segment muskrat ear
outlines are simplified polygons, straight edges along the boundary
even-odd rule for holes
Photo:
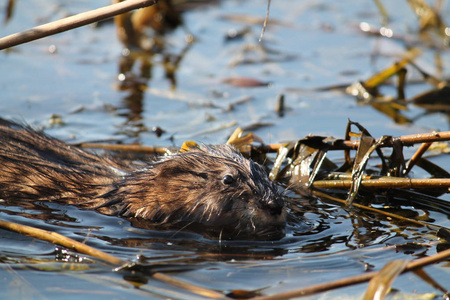
[[[222,180],[223,183],[227,185],[233,184],[235,181],[235,179],[230,175],[225,175]]]

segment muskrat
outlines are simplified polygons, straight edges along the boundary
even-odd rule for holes
[[[217,238],[231,238],[250,237],[266,239],[277,239],[283,237],[286,220],[286,211],[282,194],[277,187],[268,177],[262,166],[245,158],[228,145],[212,146],[202,145],[185,152],[180,152],[150,163],[142,168],[135,169],[113,158],[90,153],[34,130],[27,126],[0,119],[0,196],[5,200],[48,201],[74,205],[84,209],[92,209],[104,214],[124,217],[138,224],[148,224],[160,228],[183,228],[190,226],[209,233],[214,232]]]

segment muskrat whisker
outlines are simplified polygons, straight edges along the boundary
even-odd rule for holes
[[[297,184],[299,183],[291,183],[287,185],[284,189],[282,193],[282,195],[286,195],[287,193],[287,192],[291,191],[291,188],[299,185]]]
[[[250,222],[251,220],[252,229],[253,227],[253,232],[256,232],[256,226],[255,226],[253,218],[251,218]]]
[[[219,242],[219,246],[220,245],[222,244],[222,240],[223,228],[222,228],[219,233],[219,240],[218,238]]]
[[[172,237],[171,235],[172,238],[176,236],[175,235],[179,233],[185,229],[193,224],[195,222],[191,221],[193,222],[190,222],[181,227],[173,233]]]

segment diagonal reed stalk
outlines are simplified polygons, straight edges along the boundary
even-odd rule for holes
[[[92,256],[112,265],[118,267],[126,265],[127,262],[117,257],[111,255],[82,243],[64,236],[55,232],[40,229],[3,220],[0,220],[0,228],[15,232],[41,240],[60,245],[74,251]],[[158,272],[152,274],[153,278],[164,282],[168,284],[182,288],[195,294],[205,296],[214,299],[228,299],[223,294],[209,289],[191,284]]]
[[[158,2],[156,0],[129,0],[114,4],[113,4],[100,8],[68,17],[52,22],[44,24],[22,32],[17,33],[1,38],[0,39],[0,50],[8,48],[22,44],[45,37],[86,25],[106,19],[137,9],[153,5]]]

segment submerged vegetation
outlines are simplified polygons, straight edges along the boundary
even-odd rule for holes
[[[390,58],[392,63],[357,81],[303,88],[289,84],[279,92],[269,118],[254,119],[249,108],[247,120],[231,120],[211,129],[211,122],[253,100],[252,93],[221,103],[233,90],[269,89],[274,82],[250,74],[223,76],[215,84],[226,85],[225,91],[211,89],[207,96],[220,101],[195,102],[190,94],[182,91],[174,95],[192,107],[212,108],[216,114],[207,113],[203,123],[186,117],[179,128],[195,122],[199,129],[192,137],[233,129],[228,141],[246,156],[264,165],[270,177],[284,189],[289,210],[288,231],[285,238],[273,242],[212,240],[189,232],[160,232],[131,227],[121,221],[114,221],[71,208],[35,203],[4,201],[0,216],[11,217],[12,221],[0,220],[0,227],[16,233],[5,236],[17,242],[25,235],[57,245],[41,258],[0,248],[3,270],[14,277],[20,272],[61,272],[75,278],[82,274],[83,280],[105,287],[107,291],[88,289],[93,293],[114,293],[113,287],[119,288],[122,296],[130,294],[145,297],[197,298],[284,299],[319,294],[326,299],[351,294],[370,299],[381,299],[388,295],[426,299],[449,298],[450,221],[450,175],[448,159],[450,132],[433,129],[401,135],[384,132],[382,136],[371,135],[373,124],[366,125],[363,114],[359,120],[349,120],[346,128],[340,128],[343,138],[313,134],[270,143],[260,133],[302,106],[285,103],[289,97],[325,93],[344,95],[359,106],[372,108],[371,113],[384,116],[397,126],[410,126],[422,118],[436,115],[448,117],[450,89],[445,68],[449,67],[444,58],[448,56],[450,31],[443,16],[448,10],[443,0],[433,4],[420,0],[406,1],[417,19],[417,31],[399,34],[390,27],[390,7],[379,1],[374,0],[382,23],[378,26],[360,22],[356,34],[392,41],[402,45],[404,51]],[[175,130],[169,126],[147,128],[144,112],[154,110],[158,115],[157,106],[145,107],[145,99],[151,89],[155,66],[159,67],[168,86],[168,94],[179,89],[178,71],[200,38],[185,25],[184,14],[193,10],[206,10],[209,5],[224,5],[219,1],[161,1],[157,4],[116,16],[114,22],[116,34],[123,47],[114,90],[123,94],[126,110],[107,106],[126,121],[117,133],[133,138],[149,132],[159,139],[165,138],[177,146],[143,146],[139,144],[84,142],[73,144],[85,148],[100,148],[139,165],[141,160],[150,159],[144,154],[163,155],[180,149]],[[288,64],[300,58],[303,53],[288,53],[273,46],[276,34],[257,42],[252,35],[255,29],[279,27],[281,31],[295,26],[286,21],[249,15],[221,14],[220,19],[244,25],[237,30],[231,29],[225,34],[223,43],[239,43],[227,65],[235,70],[249,66],[257,68],[265,64]],[[4,9],[4,24],[13,18],[18,0],[9,0]],[[408,288],[409,277],[395,290],[395,280],[412,273],[421,291]],[[426,69],[416,62],[432,51],[436,68]],[[183,32],[175,47],[168,36],[177,30]],[[42,295],[33,287],[22,294]],[[14,219],[15,215],[29,219],[21,225]],[[324,23],[323,31],[333,33],[332,25]],[[81,291],[62,290],[57,296]],[[77,220],[78,216],[88,219],[86,225]],[[184,141],[183,149],[189,148],[193,142]],[[335,131],[337,125],[324,122],[324,127],[330,126]],[[413,107],[417,115],[406,112]],[[277,2],[270,2],[272,10]],[[103,275],[95,279],[95,272]],[[368,286],[357,285],[369,281]]]

